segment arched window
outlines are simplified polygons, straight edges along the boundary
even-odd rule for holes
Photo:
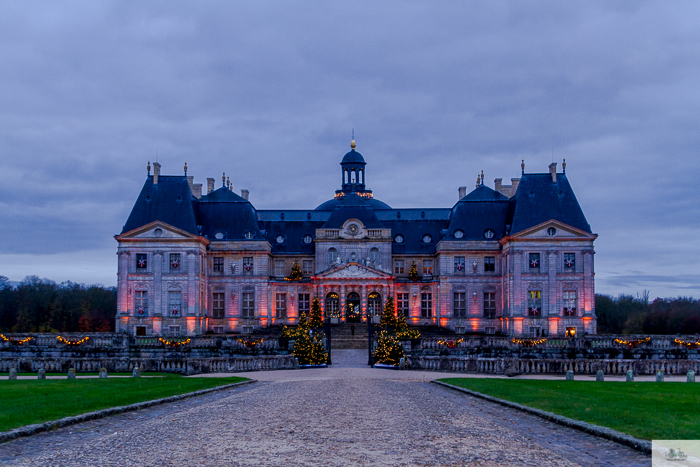
[[[354,184],[356,183],[356,171],[353,169],[351,172],[351,183]]]
[[[368,299],[368,307],[370,315],[374,316],[382,314],[382,302],[381,297],[378,293],[374,292],[369,294]]]
[[[327,294],[325,302],[325,312],[329,317],[334,318],[340,318],[339,307],[339,296],[336,292],[332,292]]]
[[[337,249],[331,247],[328,251],[328,264],[330,265],[334,263],[337,259],[338,255]]]
[[[360,169],[359,171],[358,178],[358,182],[359,184],[363,184],[364,182],[364,173],[363,169]]]
[[[369,258],[372,263],[378,263],[379,259],[379,249],[375,247],[371,248],[369,254]]]
[[[346,170],[343,171],[344,177],[344,184],[348,184],[348,171]]]

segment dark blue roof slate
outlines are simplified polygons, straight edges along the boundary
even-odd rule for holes
[[[353,148],[350,152],[346,153],[342,160],[341,164],[348,163],[352,163],[356,164],[358,163],[363,164],[367,164],[366,163],[362,155],[354,149]]]
[[[452,209],[445,239],[453,241],[499,240],[505,235],[505,227],[508,211],[508,198],[500,193],[484,185],[481,185],[459,200]],[[487,238],[485,234],[487,230],[492,230],[494,234],[492,238]],[[457,229],[463,233],[461,237],[454,236]]]
[[[348,219],[356,219],[363,223],[366,228],[382,228],[383,226],[372,209],[367,201],[354,193],[350,193],[343,197],[333,210],[327,221],[322,228],[341,228]]]
[[[331,211],[341,202],[342,198],[334,198],[327,201],[315,208],[315,210],[322,211]],[[367,205],[373,209],[392,209],[389,205],[377,199],[371,198],[373,199],[365,200]]]
[[[375,210],[375,214],[382,223],[386,221],[409,220],[449,220],[451,209],[447,208],[428,208],[424,209],[416,208],[409,208],[405,209]]]
[[[309,235],[315,240],[316,229],[321,228],[326,221],[310,221],[286,220],[260,220],[260,226],[265,232],[268,240],[272,247],[272,253],[302,254],[311,255],[315,255],[315,245],[313,242],[309,244],[303,242],[304,236]],[[280,235],[284,236],[284,243],[278,243],[276,238]]]
[[[221,187],[199,200],[199,212],[202,222],[204,235],[212,241],[223,240],[259,240],[264,238],[259,225],[255,209],[250,202],[235,194],[225,187]],[[252,231],[254,234],[253,238],[245,239],[245,231]],[[217,233],[223,234],[223,238],[217,239]]]
[[[324,223],[328,220],[330,213],[326,211],[304,210],[257,210],[259,221],[278,221],[282,220],[289,221],[320,221]]]
[[[218,189],[213,191],[207,195],[202,197],[198,201],[199,203],[218,202],[231,202],[250,203],[246,200],[225,187],[222,187]]]
[[[392,221],[383,221],[385,228],[390,228],[393,238],[400,234],[403,238],[403,242],[398,244],[395,240],[392,244],[392,254],[434,254],[437,243],[441,238],[441,232],[446,226],[446,221],[442,220],[394,220]],[[431,236],[431,241],[428,243],[423,242],[423,238],[426,234]]]
[[[557,182],[553,182],[550,173],[543,174],[524,174],[521,178],[515,195],[511,198],[508,217],[506,224],[510,225],[510,234],[514,234],[553,219],[591,234],[591,229],[583,213],[565,174],[557,174]]]
[[[158,185],[153,183],[153,175],[148,177],[122,230],[122,234],[133,230],[155,221],[160,221],[177,228],[195,235],[200,235],[197,227],[199,223],[195,205],[196,200],[192,195],[186,176],[160,176]]]

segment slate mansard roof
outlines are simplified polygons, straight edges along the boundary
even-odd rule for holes
[[[316,228],[340,229],[348,219],[359,219],[366,228],[390,228],[393,239],[392,248],[393,254],[434,254],[439,241],[497,241],[550,220],[555,220],[591,234],[591,229],[582,211],[565,173],[556,173],[556,183],[550,173],[536,174],[523,174],[515,193],[510,199],[498,192],[482,184],[458,201],[452,208],[436,209],[393,209],[383,203],[351,190],[315,209],[303,210],[257,210],[249,201],[222,187],[198,199],[194,197],[186,176],[159,176],[159,184],[154,184],[153,176],[149,175],[122,230],[123,234],[155,221],[160,221],[195,235],[201,235],[212,241],[269,241],[273,254],[292,254],[313,255],[315,251],[314,241],[307,243],[303,240],[307,236],[315,237]],[[398,235],[404,241],[396,241]]]

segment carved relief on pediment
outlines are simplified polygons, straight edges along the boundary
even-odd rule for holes
[[[323,276],[326,278],[355,278],[378,279],[383,279],[385,276],[359,264],[351,263],[346,266],[331,272]]]

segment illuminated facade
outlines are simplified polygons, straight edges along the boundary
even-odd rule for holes
[[[398,312],[405,315],[409,324],[442,326],[460,333],[506,334],[516,336],[561,336],[595,332],[594,287],[593,234],[564,173],[551,164],[548,173],[525,174],[506,186],[497,178],[494,190],[484,185],[483,173],[472,192],[460,186],[458,202],[450,209],[395,209],[376,199],[366,187],[366,163],[353,144],[341,163],[341,187],[330,200],[311,210],[256,210],[249,201],[247,190],[235,195],[225,177],[222,188],[214,190],[214,179],[208,179],[206,196],[190,176],[163,176],[156,162],[121,233],[115,237],[118,242],[118,304],[117,329],[137,334],[175,335],[250,331],[272,325],[295,324],[301,310],[308,310],[316,297],[334,322],[363,321],[380,313],[387,297],[393,297]],[[295,263],[302,270],[303,280],[288,281]]]

